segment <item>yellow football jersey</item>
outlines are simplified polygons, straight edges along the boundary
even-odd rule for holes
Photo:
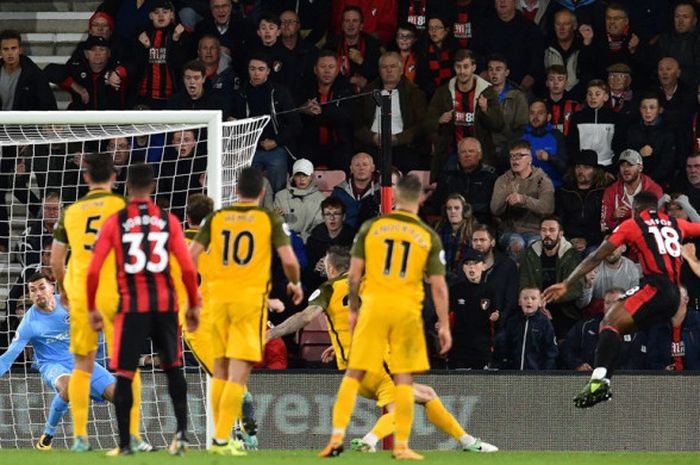
[[[349,328],[349,317],[348,284],[347,273],[344,273],[339,276],[323,283],[309,298],[309,305],[315,305],[324,309],[325,314],[328,324],[328,331],[336,356],[336,361],[337,365],[340,370],[346,370],[351,342],[351,336]]]
[[[391,213],[365,222],[356,236],[350,255],[365,260],[365,274],[361,295],[368,295],[411,303],[420,309],[424,295],[423,278],[425,273],[430,275],[445,275],[445,260],[440,237],[416,215],[402,211],[395,211]]]
[[[194,240],[206,247],[210,256],[208,262],[207,290],[210,298],[219,302],[230,302],[241,299],[241,295],[246,296],[267,296],[271,274],[272,253],[279,247],[291,244],[290,235],[287,227],[280,216],[254,204],[237,203],[212,213],[207,219]]]
[[[97,235],[105,220],[126,206],[125,198],[102,189],[94,189],[66,209],[54,230],[54,240],[69,246],[71,255],[68,261],[67,271],[64,280],[64,285],[71,299],[87,300],[86,285],[87,273],[92,256],[92,252]],[[115,291],[116,288],[114,256],[112,252],[101,272],[100,287],[107,282],[113,282]]]

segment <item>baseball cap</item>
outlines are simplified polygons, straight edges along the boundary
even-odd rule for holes
[[[619,158],[618,163],[625,161],[631,164],[635,165],[642,165],[643,161],[642,157],[639,152],[631,149],[626,149],[621,153]]]
[[[301,159],[297,160],[293,165],[292,174],[302,173],[308,176],[312,175],[314,171],[314,167],[312,163],[307,159]]]
[[[85,42],[85,46],[84,48],[88,50],[96,46],[109,47],[110,46],[108,41],[104,38],[100,36],[91,36],[93,35],[89,36]]]
[[[484,257],[482,253],[474,249],[468,249],[465,253],[462,260],[462,264],[465,264],[467,262],[484,262]]]

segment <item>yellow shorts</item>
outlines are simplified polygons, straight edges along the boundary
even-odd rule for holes
[[[267,320],[267,295],[261,301],[259,297],[242,302],[232,302],[218,303],[212,300],[210,308],[212,315],[212,332],[211,342],[213,357],[218,358],[225,357],[257,363],[263,360],[264,342]]]
[[[412,309],[399,305],[392,305],[385,302],[374,302],[364,299],[352,341],[349,359],[348,367],[369,372],[377,372],[381,371],[389,349],[388,361],[393,373],[417,373],[426,371],[430,369],[423,327],[423,321],[420,308]]]
[[[364,377],[360,385],[358,394],[368,399],[376,400],[376,405],[381,408],[395,401],[395,393],[396,387],[391,377],[385,370],[378,372],[367,372]]]
[[[69,349],[73,354],[83,356],[98,349],[98,343],[99,333],[92,330],[89,325],[88,318],[88,308],[86,300],[72,297],[73,293],[67,290],[69,301],[70,329],[70,345]],[[111,293],[107,294],[98,292],[97,307],[100,311],[103,317],[104,327],[103,331],[109,355],[111,356],[111,351],[113,332],[113,323],[119,301],[118,293]]]
[[[70,352],[76,355],[85,356],[97,350],[99,333],[91,329],[88,320],[88,316],[87,303],[76,300],[69,300],[70,330]]]
[[[212,324],[209,311],[202,307],[199,326],[195,332],[189,332],[183,327],[183,336],[188,346],[201,367],[211,376],[213,374],[214,362],[214,351],[212,345],[213,336],[212,333]]]

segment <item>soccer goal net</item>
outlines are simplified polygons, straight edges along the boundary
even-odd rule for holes
[[[107,152],[113,155],[117,172],[116,193],[124,194],[127,168],[133,163],[144,162],[151,164],[156,174],[155,201],[184,221],[189,195],[202,192],[213,198],[217,208],[234,200],[238,172],[250,164],[267,116],[223,123],[219,111],[127,111],[123,112],[0,112],[0,355],[6,351],[21,320],[30,306],[26,280],[33,272],[42,271],[51,274],[49,262],[53,228],[64,209],[88,191],[82,177],[84,155],[96,152]],[[0,377],[0,448],[33,447],[41,434],[54,393],[43,383],[37,370],[32,366],[33,350],[29,345],[4,376]],[[141,359],[142,381],[142,405],[141,430],[152,445],[162,447],[168,444],[175,427],[165,378],[159,368],[158,354],[145,346]],[[188,384],[188,400],[191,444],[196,447],[205,445],[207,424],[206,376],[185,346],[184,367]],[[89,431],[92,447],[105,448],[114,447],[117,435],[112,406],[91,402]],[[72,432],[69,412],[56,429],[55,447],[70,447]]]

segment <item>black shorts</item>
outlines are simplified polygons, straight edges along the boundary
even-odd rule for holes
[[[132,372],[136,370],[146,339],[150,337],[158,353],[160,360],[160,367],[164,369],[181,366],[182,353],[181,348],[180,328],[178,322],[178,316],[176,312],[159,313],[155,312],[147,313],[119,313],[115,316],[114,327],[114,341],[110,368],[117,371],[127,371]]]
[[[624,308],[633,318],[638,329],[646,329],[657,324],[666,322],[677,312],[680,302],[680,292],[678,286],[667,277],[662,275],[650,275],[641,279],[639,286],[627,291],[625,295]]]

